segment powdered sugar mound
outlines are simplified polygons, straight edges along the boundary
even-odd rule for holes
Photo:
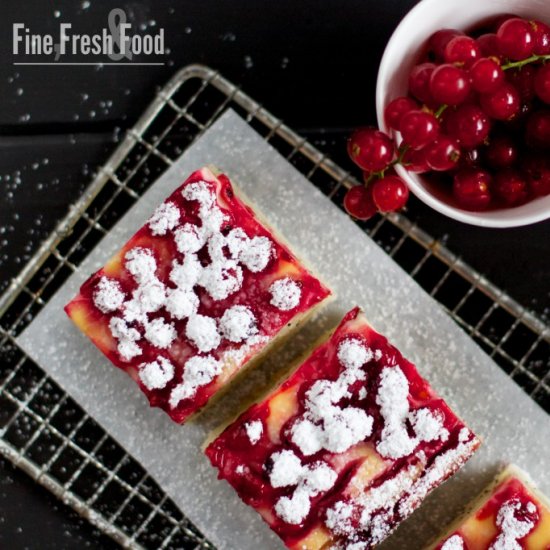
[[[141,247],[135,247],[127,252],[125,256],[125,267],[139,284],[148,280],[154,277],[157,265],[151,250]]]
[[[489,550],[520,550],[524,547],[517,541],[527,536],[533,529],[536,523],[530,518],[524,515],[530,512],[528,504],[534,504],[530,502],[526,505],[516,499],[510,499],[502,505],[497,514],[496,523],[500,530],[500,532],[493,544],[489,548]],[[533,519],[538,520],[538,515]]]
[[[464,550],[464,539],[459,535],[457,534],[452,536],[442,545],[441,550]]]
[[[198,201],[202,208],[208,208],[212,206],[214,202],[214,191],[209,183],[204,181],[200,181],[192,183],[185,186],[181,193],[184,198],[189,201]]]
[[[220,332],[225,338],[232,342],[238,343],[246,340],[258,332],[257,324],[255,316],[247,306],[237,305],[226,310],[220,320]]]
[[[178,207],[172,202],[166,202],[159,205],[152,216],[149,221],[149,227],[153,235],[158,236],[165,235],[170,230],[174,229],[178,224],[180,217],[180,212]]]
[[[204,232],[202,228],[186,222],[182,227],[177,228],[174,232],[174,238],[176,245],[178,251],[183,254],[194,253],[198,252],[205,244],[206,241]]]
[[[119,282],[104,276],[102,276],[99,281],[93,294],[94,305],[103,313],[109,313],[118,310],[122,305],[125,299],[125,295],[120,286]]]
[[[179,404],[181,400],[193,397],[199,387],[209,384],[213,379],[221,373],[222,368],[222,364],[214,358],[210,356],[193,356],[185,364],[183,374],[183,381],[175,387],[170,394],[169,403],[170,407],[174,408]]]
[[[218,301],[225,299],[236,292],[241,288],[243,280],[242,270],[234,260],[227,260],[224,262],[213,262],[204,268],[199,284],[203,287],[213,299]]]
[[[247,267],[251,271],[255,273],[263,271],[267,266],[273,254],[272,242],[266,237],[261,236],[259,237],[255,237],[249,241],[247,245],[242,248],[238,257],[241,263]]]
[[[177,288],[175,289],[169,289],[165,305],[166,309],[175,319],[180,320],[187,318],[195,314],[197,311],[199,303],[199,298],[192,290],[185,288]]]
[[[139,377],[141,381],[147,389],[151,390],[164,388],[168,382],[172,380],[174,375],[174,366],[167,358],[160,356],[154,361],[149,363],[144,363],[139,366]]]
[[[337,501],[331,508],[327,509],[325,524],[334,534],[342,536],[345,535],[349,535],[354,532],[355,528],[352,522],[352,518],[354,510],[354,506],[350,503],[343,501]]]
[[[440,415],[436,415],[430,411],[421,409],[411,413],[408,399],[409,391],[409,382],[400,367],[385,367],[381,373],[376,401],[380,408],[381,414],[384,420],[384,424],[377,447],[378,452],[384,457],[396,459],[410,455],[421,441],[433,441],[437,439],[445,440],[448,436],[447,430],[443,428],[443,420]],[[407,421],[411,423],[415,432],[415,437],[411,437],[406,425]]]
[[[339,345],[337,355],[339,361],[345,368],[352,369],[358,369],[373,358],[373,352],[361,341],[355,338],[345,338]]]
[[[318,494],[329,490],[337,480],[337,473],[324,462],[317,462],[304,467],[298,457],[292,450],[282,450],[271,455],[272,467],[270,474],[270,481],[273,487],[278,488],[283,487],[296,486],[292,495],[281,497],[276,503],[274,509],[277,516],[287,523],[298,525],[308,516],[311,506],[310,499]]]
[[[177,336],[175,328],[172,323],[168,323],[162,318],[157,318],[147,324],[145,330],[145,337],[150,343],[159,348],[164,349],[169,347]]]
[[[237,260],[242,251],[248,246],[249,238],[246,234],[242,228],[238,227],[231,230],[226,237],[225,241],[229,251],[231,258]]]
[[[176,259],[172,264],[172,268],[169,276],[170,280],[180,288],[191,288],[198,283],[201,277],[203,269],[201,264],[196,255],[192,253],[187,253],[182,263],[179,263]]]
[[[164,285],[161,281],[154,277],[139,285],[133,293],[133,298],[137,303],[142,313],[150,313],[158,311],[164,304],[166,299],[166,290]]]
[[[269,290],[272,296],[270,303],[277,308],[284,311],[288,311],[293,309],[299,304],[301,296],[301,289],[299,285],[289,277],[285,277],[285,278],[277,280],[270,286]]]
[[[118,352],[124,360],[129,361],[134,357],[141,354],[141,347],[135,342],[140,339],[140,335],[137,330],[128,326],[124,319],[117,317],[112,317],[109,323],[110,330],[114,338],[118,340],[117,350]]]
[[[208,352],[218,347],[220,343],[221,339],[217,329],[217,325],[215,319],[203,315],[197,314],[190,317],[187,323],[186,330],[186,337],[202,352]]]
[[[263,425],[261,420],[255,420],[245,424],[245,428],[249,441],[254,445],[259,441],[262,435],[263,431]]]

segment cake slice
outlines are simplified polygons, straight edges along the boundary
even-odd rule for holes
[[[346,315],[334,332],[301,363],[283,383],[262,400],[252,406],[219,434],[211,437],[204,452],[219,471],[219,476],[231,484],[245,503],[255,508],[289,548],[297,550],[337,549],[362,550],[373,548],[419,506],[428,493],[459,469],[479,446],[479,440],[432,389],[416,370],[385,337],[375,332],[359,309],[355,308]]]
[[[537,490],[527,475],[516,466],[510,465],[504,470],[471,506],[469,512],[455,522],[441,539],[429,549],[441,550],[550,550],[550,501]]]
[[[204,168],[195,172],[157,209],[149,220],[104,267],[91,276],[82,286],[79,294],[64,308],[70,318],[116,366],[126,371],[138,384],[152,405],[164,409],[175,422],[182,423],[202,407],[240,371],[254,362],[273,344],[330,296],[330,292],[258,217],[254,210],[241,199],[227,177]]]

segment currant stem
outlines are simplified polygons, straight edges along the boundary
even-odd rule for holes
[[[528,64],[529,64],[541,61],[550,61],[550,55],[534,55],[521,61],[512,62],[502,65],[502,70],[507,70],[515,68],[520,68]]]

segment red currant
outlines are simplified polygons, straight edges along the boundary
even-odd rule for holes
[[[439,171],[447,171],[453,169],[457,164],[461,156],[461,152],[457,142],[454,140],[446,136],[440,136],[437,140],[426,147],[425,155],[427,164],[432,170]]]
[[[489,117],[498,120],[510,120],[516,116],[520,110],[521,102],[519,93],[515,87],[508,83],[505,83],[495,92],[488,94],[484,94],[480,96],[480,103],[482,108]]]
[[[534,84],[536,73],[536,69],[530,64],[515,70],[507,71],[506,78],[518,91],[523,102],[530,102],[535,96],[535,89]]]
[[[482,35],[477,38],[477,43],[480,49],[481,55],[488,57],[497,57],[501,54],[498,47],[497,35],[493,33],[488,33]]]
[[[528,118],[526,126],[526,140],[529,145],[539,148],[550,148],[550,110],[542,110],[532,113]]]
[[[451,136],[458,140],[463,147],[472,148],[483,143],[488,136],[491,128],[491,122],[489,118],[481,108],[474,104],[466,104],[461,106],[454,112],[450,114],[447,123],[447,129]]]
[[[404,143],[415,149],[420,149],[435,140],[439,132],[439,122],[432,114],[419,110],[413,110],[405,114],[402,118],[400,126],[400,130]]]
[[[408,187],[402,179],[394,175],[389,175],[372,183],[372,196],[375,204],[381,212],[389,212],[398,210],[406,204],[409,194]]]
[[[466,169],[457,173],[454,178],[453,185],[453,194],[459,205],[466,209],[473,210],[483,210],[487,208],[491,201],[490,186],[492,182],[491,176],[488,172],[478,169]]]
[[[417,173],[419,174],[427,172],[430,170],[426,160],[426,153],[424,149],[420,150],[416,150],[409,148],[404,154],[402,163],[408,172]]]
[[[430,80],[430,92],[435,101],[441,104],[456,105],[463,103],[467,98],[470,92],[470,84],[468,76],[465,70],[450,64],[443,64],[436,68],[431,75]]]
[[[545,103],[550,104],[550,64],[548,64],[540,67],[537,72],[534,81],[534,86],[536,95]]]
[[[508,206],[512,206],[517,205],[523,202],[527,199],[528,189],[526,178],[519,172],[509,168],[508,170],[498,173],[495,179],[494,186],[493,185],[496,196]]]
[[[450,40],[451,40],[457,36],[465,35],[463,32],[455,29],[443,29],[435,32],[429,39],[428,44],[429,49],[434,55],[437,59],[442,60],[444,59],[445,49]]]
[[[429,103],[431,99],[430,90],[430,78],[436,66],[432,63],[422,63],[422,64],[415,66],[412,70],[409,76],[409,92],[415,97],[423,103]]]
[[[546,155],[528,155],[523,162],[522,167],[528,179],[530,190],[536,197],[545,196],[550,194],[550,161]]]
[[[384,133],[378,130],[371,128],[363,128],[355,131],[348,140],[348,153],[352,160],[361,168],[369,172],[378,172],[387,168],[394,156],[394,148],[393,141]]]
[[[444,57],[445,62],[468,67],[478,59],[481,55],[480,49],[475,39],[465,35],[459,35],[451,39],[447,44],[445,48]]]
[[[362,185],[358,185],[348,190],[344,198],[344,206],[347,212],[356,219],[362,220],[366,220],[372,217],[377,211],[377,209],[373,202],[371,189]]]
[[[543,22],[536,20],[532,20],[530,24],[532,28],[534,37],[534,54],[539,55],[550,55],[550,26]]]
[[[502,55],[513,60],[520,60],[528,58],[533,54],[535,43],[532,29],[530,23],[520,18],[511,18],[502,23],[498,30],[497,35],[499,50]]]
[[[480,93],[489,93],[494,92],[503,84],[505,77],[504,72],[498,62],[493,58],[482,58],[478,60],[470,67],[469,72],[473,89]]]
[[[394,130],[399,130],[402,117],[407,113],[418,108],[417,102],[408,97],[398,97],[388,104],[385,110],[385,119],[388,126]]]
[[[518,158],[518,151],[514,142],[509,137],[501,136],[491,140],[487,148],[486,153],[487,161],[492,168],[506,168],[515,164]]]

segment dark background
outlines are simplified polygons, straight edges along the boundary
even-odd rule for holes
[[[385,45],[402,16],[417,2],[410,0],[204,0],[104,1],[1,0],[0,27],[0,293],[91,180],[95,168],[104,162],[126,129],[132,126],[157,91],[177,69],[191,63],[203,63],[215,68],[300,133],[312,140],[318,147],[352,169],[345,156],[345,138],[353,126],[375,123],[374,96],[377,69]],[[549,238],[550,222],[512,230],[484,230],[453,222],[412,200],[408,208],[410,217],[525,306],[547,319],[550,297],[548,279],[550,272]],[[165,66],[29,67],[13,66],[12,23],[23,22],[35,33],[57,34],[60,22],[72,23],[74,33],[96,33],[106,26],[108,12],[115,7],[124,9],[135,30],[153,33],[164,27],[168,54],[160,59]],[[8,463],[0,461],[0,548],[108,548],[114,545]]]

